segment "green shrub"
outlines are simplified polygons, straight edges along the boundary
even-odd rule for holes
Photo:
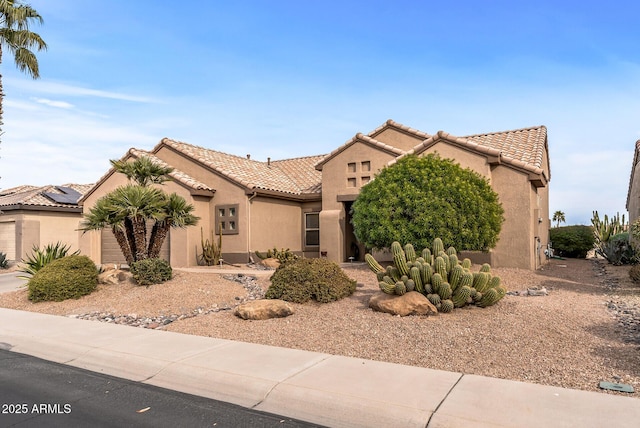
[[[52,261],[35,273],[28,281],[28,299],[34,302],[47,301],[61,301],[72,298],[77,299],[92,292],[96,289],[98,281],[98,271],[94,263],[86,256],[76,255],[72,255],[58,259]]]
[[[629,272],[629,276],[635,284],[636,283],[640,283],[640,265],[634,265],[630,268]]]
[[[138,284],[147,286],[164,282],[172,278],[172,268],[168,262],[159,258],[153,258],[149,259],[144,259],[133,263],[130,267],[133,277]]]
[[[0,269],[7,269],[8,267],[8,261],[5,253],[1,252],[0,253]]]
[[[417,248],[429,247],[431,242],[438,237],[448,246],[453,246],[461,250],[473,250],[486,251],[496,246],[504,218],[504,211],[497,195],[486,178],[468,168],[463,168],[452,160],[442,159],[436,153],[421,157],[409,155],[382,169],[372,181],[363,186],[351,209],[354,232],[358,240],[368,248],[389,248],[393,241],[410,242]]]
[[[28,279],[45,266],[52,261],[66,257],[71,247],[59,241],[54,244],[48,244],[45,248],[41,249],[34,245],[32,249],[32,253],[28,256],[26,260],[22,260],[23,267],[22,265],[18,271],[28,274],[28,276],[19,276],[22,278]],[[71,254],[74,255],[79,255],[79,250]]]
[[[593,227],[584,225],[567,226],[552,228],[549,231],[550,240],[551,240],[555,255],[564,257],[577,258],[586,258],[588,252],[594,248],[595,241]]]
[[[299,259],[281,265],[271,277],[271,284],[264,297],[271,299],[280,299],[297,303],[304,303],[312,299],[321,303],[325,303],[338,300],[353,294],[356,287],[356,281],[350,279],[335,262],[324,259],[313,258],[309,259]]]

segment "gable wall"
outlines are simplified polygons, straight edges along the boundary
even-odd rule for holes
[[[325,252],[329,259],[340,262],[345,260],[345,250],[344,246],[347,214],[344,209],[344,203],[338,200],[339,197],[355,199],[359,193],[364,181],[362,177],[369,177],[371,181],[377,172],[389,163],[395,156],[360,142],[356,142],[330,160],[323,166],[322,175],[322,211],[320,215],[320,251]],[[363,162],[369,162],[370,171],[363,170]],[[355,164],[355,172],[349,170],[349,163]]]
[[[435,144],[424,151],[422,154],[437,153],[444,159],[451,159],[456,163],[460,164],[464,168],[469,168],[484,177],[488,178],[491,183],[491,169],[486,157],[443,141],[440,141]]]
[[[628,204],[627,208],[629,216],[629,224],[633,224],[634,221],[640,217],[640,156],[638,156],[639,163],[632,165]]]
[[[377,134],[375,134],[372,138],[396,148],[406,151],[408,151],[421,142],[423,139],[414,135],[409,134],[393,128],[388,128]]]

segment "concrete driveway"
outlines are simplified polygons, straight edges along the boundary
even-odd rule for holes
[[[14,291],[20,289],[24,284],[26,286],[27,280],[16,277],[19,275],[25,275],[20,272],[11,272],[7,273],[0,274],[0,293]]]

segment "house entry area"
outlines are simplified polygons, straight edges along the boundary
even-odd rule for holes
[[[345,244],[344,252],[345,256],[345,262],[354,261],[363,261],[365,253],[365,246],[359,243],[355,235],[353,226],[351,222],[351,210],[353,201],[348,201],[344,202],[345,218],[344,230]]]

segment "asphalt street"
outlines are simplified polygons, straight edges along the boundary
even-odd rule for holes
[[[255,427],[319,427],[312,424],[277,415],[260,412],[235,405],[112,377],[8,351],[8,344],[3,344],[0,337],[0,427],[68,427]]]

